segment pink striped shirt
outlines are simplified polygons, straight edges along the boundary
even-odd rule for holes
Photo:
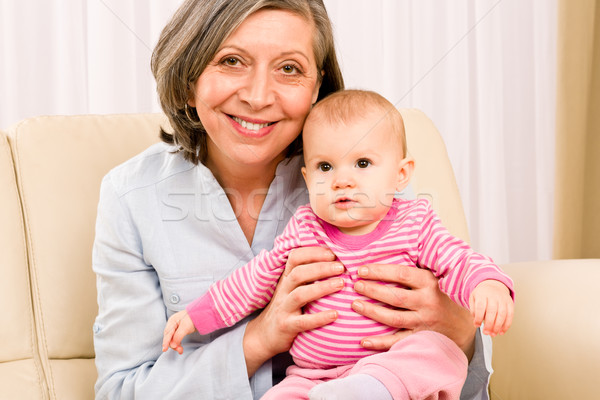
[[[322,368],[350,364],[378,351],[364,349],[359,343],[363,337],[395,333],[397,329],[379,323],[358,314],[351,309],[351,303],[357,299],[380,304],[355,292],[353,287],[358,278],[358,267],[368,263],[407,265],[430,269],[439,280],[440,288],[457,303],[467,308],[470,294],[477,284],[485,280],[492,279],[500,281],[513,291],[512,281],[487,257],[475,252],[463,241],[451,235],[442,225],[427,201],[422,199],[409,201],[396,199],[386,216],[370,234],[356,236],[347,235],[315,215],[309,205],[299,207],[281,235],[276,238],[271,252],[264,250],[247,264],[234,272],[228,277],[212,285],[207,293],[187,306],[187,311],[199,332],[205,334],[224,327],[233,325],[257,309],[265,307],[272,297],[279,278],[285,267],[289,252],[294,248],[312,246],[325,246],[333,251],[346,268],[344,289],[308,304],[304,309],[305,314],[334,309],[338,312],[337,320],[326,326],[298,334],[290,351],[296,364],[301,367]]]

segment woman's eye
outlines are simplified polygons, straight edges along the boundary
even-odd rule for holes
[[[323,172],[326,172],[331,170],[332,168],[332,166],[328,163],[319,163],[318,165],[318,169]]]
[[[370,161],[365,159],[360,159],[362,160],[358,160],[356,165],[357,165],[358,168],[367,168],[371,163]]]
[[[237,58],[233,57],[227,57],[221,62],[224,64],[230,66],[236,66],[239,62],[239,60]]]
[[[289,64],[282,67],[282,71],[286,74],[293,74],[299,72],[299,69],[294,65]]]

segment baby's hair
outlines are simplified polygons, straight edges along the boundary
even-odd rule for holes
[[[364,117],[375,111],[379,111],[381,115],[380,121],[387,119],[391,124],[393,131],[398,137],[402,145],[403,157],[407,156],[407,149],[404,124],[401,114],[393,104],[376,92],[365,90],[350,89],[348,90],[341,90],[333,93],[317,103],[312,109],[308,117],[306,122],[315,119],[319,119],[327,123],[334,124],[348,124],[353,122],[360,118]]]

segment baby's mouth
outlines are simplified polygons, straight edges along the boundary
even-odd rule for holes
[[[336,204],[340,204],[355,203],[356,201],[349,197],[341,197],[335,200],[335,202]]]

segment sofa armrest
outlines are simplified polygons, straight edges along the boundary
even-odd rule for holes
[[[600,321],[597,315],[600,304],[600,292],[597,287],[600,277],[600,259],[562,260],[509,264],[502,267],[515,281],[515,319],[508,333],[493,339],[493,363],[494,373],[491,378],[490,391],[491,399],[583,399],[597,396],[597,382],[600,370]]]

